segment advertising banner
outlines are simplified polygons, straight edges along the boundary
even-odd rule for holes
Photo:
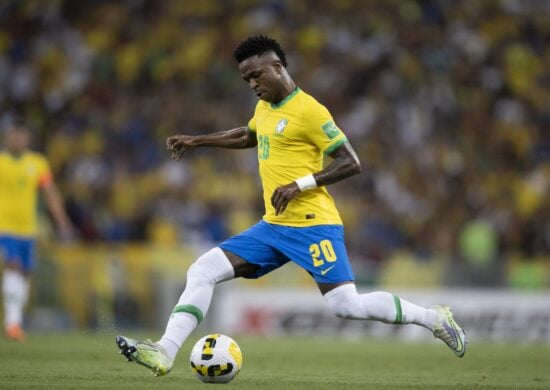
[[[284,335],[326,335],[350,338],[379,337],[396,337],[403,340],[413,340],[426,339],[433,337],[426,329],[417,326],[397,325],[389,325],[373,321],[347,320],[336,317],[329,310],[319,291],[309,289],[237,288],[222,285],[216,296],[212,322],[229,334],[251,334],[267,336]],[[446,304],[452,307],[457,320],[465,329],[470,340],[496,341],[512,341],[536,343],[550,343],[550,292],[534,294],[503,290],[456,290],[447,289],[434,291],[393,291],[396,295],[425,307],[435,304]]]

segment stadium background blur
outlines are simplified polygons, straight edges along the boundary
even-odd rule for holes
[[[180,132],[199,134],[242,126],[252,114],[256,99],[240,78],[231,51],[246,36],[264,32],[278,39],[287,53],[290,73],[301,87],[327,106],[358,152],[364,168],[363,174],[330,187],[344,220],[349,252],[359,283],[366,288],[493,288],[545,293],[550,284],[550,0],[427,1],[397,0],[269,1],[237,0],[163,1],[3,1],[0,5],[0,126],[20,118],[34,129],[35,148],[47,154],[79,237],[74,243],[57,244],[50,220],[43,215],[37,274],[28,325],[35,328],[59,328],[75,326],[159,326],[181,290],[187,267],[197,254],[256,222],[264,214],[254,151],[196,150],[179,162],[170,161],[164,145],[167,136]],[[290,267],[252,284],[265,288],[285,286],[312,288],[306,274]]]

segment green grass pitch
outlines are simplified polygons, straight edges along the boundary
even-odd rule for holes
[[[188,365],[191,342],[185,344],[172,372],[168,376],[156,378],[146,369],[134,363],[127,363],[117,352],[113,334],[81,333],[31,334],[25,344],[0,339],[0,389],[159,389],[206,389],[216,386],[244,389],[485,389],[550,389],[550,346],[471,343],[466,356],[459,360],[441,342],[411,343],[366,340],[351,341],[317,338],[282,338],[270,339],[235,337],[244,352],[243,369],[234,381],[227,385],[203,384],[195,378]],[[137,336],[131,332],[127,336]],[[200,335],[191,338],[196,340]]]

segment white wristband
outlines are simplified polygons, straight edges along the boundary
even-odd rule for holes
[[[310,189],[317,188],[317,184],[313,174],[311,174],[300,178],[295,180],[295,181],[299,188],[302,192]]]

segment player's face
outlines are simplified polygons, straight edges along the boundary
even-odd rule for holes
[[[241,76],[249,85],[258,98],[271,103],[277,103],[283,98],[284,88],[282,78],[283,66],[277,56],[273,53],[267,53],[260,56],[255,55],[246,59],[239,64],[239,69]]]
[[[8,151],[13,154],[17,155],[22,153],[28,148],[30,140],[30,135],[27,129],[21,128],[12,128],[6,131],[5,138],[5,144]]]

